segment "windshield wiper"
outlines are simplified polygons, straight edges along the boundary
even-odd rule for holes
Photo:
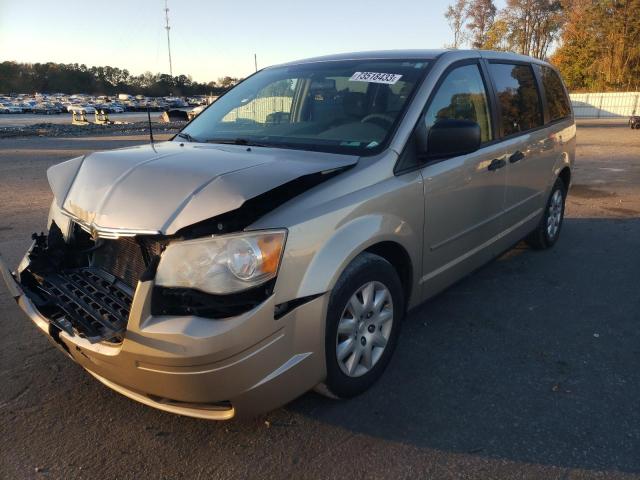
[[[244,138],[235,138],[233,139],[209,139],[205,141],[208,143],[229,144],[234,145],[253,146],[270,147],[275,145],[263,143],[251,140]]]
[[[189,134],[184,132],[181,132],[176,135],[176,136],[182,138],[183,138],[189,142],[199,142],[194,137]]]

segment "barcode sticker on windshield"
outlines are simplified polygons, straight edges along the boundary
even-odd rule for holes
[[[392,85],[402,78],[402,75],[398,74],[387,73],[371,72],[355,72],[349,80],[350,81],[355,81],[386,84]]]

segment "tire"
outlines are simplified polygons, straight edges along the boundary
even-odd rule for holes
[[[367,390],[382,374],[388,364],[395,349],[405,308],[403,290],[398,274],[392,265],[380,256],[368,253],[362,253],[349,264],[340,277],[331,293],[326,322],[325,345],[327,376],[326,382],[315,390],[334,398],[350,398]],[[339,349],[342,353],[347,352],[341,360],[338,356]],[[381,304],[376,306],[373,301],[377,299]],[[367,303],[367,298],[374,299]]]
[[[560,235],[564,217],[566,195],[567,195],[566,187],[562,179],[557,178],[555,183],[551,191],[541,220],[537,227],[525,240],[532,249],[541,250],[551,248],[557,241]],[[555,225],[551,225],[553,216]]]

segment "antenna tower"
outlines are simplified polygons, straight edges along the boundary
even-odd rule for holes
[[[165,27],[167,34],[168,57],[169,61],[169,66],[170,76],[173,77],[172,70],[171,47],[170,42],[170,32],[169,15],[168,0],[165,0]]]

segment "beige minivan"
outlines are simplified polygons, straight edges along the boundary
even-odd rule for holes
[[[2,264],[0,269],[16,302],[54,344],[104,384],[133,399],[162,410],[207,419],[222,419],[268,411],[312,389],[333,397],[348,398],[363,392],[383,373],[397,345],[404,313],[524,239],[535,249],[551,248],[559,237],[574,158],[575,126],[568,95],[556,70],[545,62],[518,55],[485,51],[425,51],[411,50],[345,54],[300,61],[263,69],[236,86],[201,113],[170,141],[86,155],[51,167],[47,174],[54,196],[46,234],[39,235],[13,274]]]

